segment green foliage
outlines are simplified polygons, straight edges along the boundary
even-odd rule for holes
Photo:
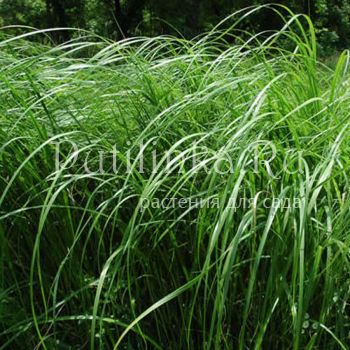
[[[33,26],[37,28],[68,27],[88,29],[99,35],[115,39],[137,35],[148,35],[152,36],[162,34],[181,35],[190,38],[211,29],[214,25],[227,16],[240,9],[247,7],[271,3],[266,0],[235,1],[227,0],[204,0],[200,1],[192,0],[171,1],[149,0],[15,0],[13,1],[0,1],[0,22],[3,26],[16,24]],[[276,2],[288,7],[296,13],[305,13],[311,17],[315,25],[320,53],[325,56],[333,55],[337,52],[350,46],[350,0],[313,0],[291,1],[281,0]],[[241,29],[256,33],[263,30],[279,30],[282,24],[281,20],[270,11],[264,11],[252,16],[242,22]],[[55,39],[59,41],[65,41],[69,39],[69,32],[56,33]]]
[[[350,267],[350,186],[349,54],[346,50],[331,69],[318,60],[314,28],[306,18],[290,15],[283,20],[290,25],[281,32],[249,38],[242,42],[241,29],[232,25],[238,17],[230,18],[196,41],[167,36],[131,38],[116,42],[85,34],[59,46],[46,46],[26,41],[29,36],[6,36],[0,43],[0,349],[257,349],[346,349],[349,343]],[[143,205],[166,198],[184,199],[186,204]],[[118,151],[115,163],[110,159],[114,145]],[[283,206],[271,205],[273,199],[282,200]],[[212,205],[195,205],[195,199]],[[254,152],[269,149],[274,153]],[[105,156],[101,171],[101,153]]]
[[[340,50],[349,47],[350,43],[350,25],[349,21],[350,9],[350,2],[347,0],[330,2],[323,0],[319,0],[315,2],[315,26],[316,24],[319,40],[319,46],[321,54],[325,56],[329,56],[335,53],[336,50]]]
[[[36,27],[40,27],[46,24],[46,13],[45,4],[43,0],[13,0],[9,1],[0,1],[0,25],[12,25],[16,24],[21,25],[26,25]]]

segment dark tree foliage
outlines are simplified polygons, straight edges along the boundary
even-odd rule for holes
[[[270,1],[260,0],[175,0],[168,1],[160,0],[12,0],[0,2],[0,24],[5,25],[15,24],[26,25],[40,28],[55,27],[74,27],[88,29],[102,35],[117,39],[134,35],[176,34],[179,32],[186,37],[193,37],[204,31],[208,30],[219,21],[235,11],[244,7],[270,3]],[[333,51],[349,47],[350,43],[350,0],[280,0],[279,3],[289,7],[295,12],[308,14],[313,20],[316,25],[322,52],[327,55],[332,54]],[[277,29],[281,24],[280,19],[270,11],[263,11],[251,17],[245,24],[245,29],[252,31],[272,30]],[[71,33],[67,31],[62,30],[57,32],[54,38],[58,41],[69,40]]]

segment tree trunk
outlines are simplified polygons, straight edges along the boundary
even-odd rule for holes
[[[311,19],[314,19],[315,15],[315,1],[313,0],[304,0],[304,13],[308,15]]]
[[[66,14],[64,5],[61,0],[46,0],[46,7],[49,17],[48,23],[50,27],[57,27],[64,28],[68,26]],[[69,32],[66,30],[60,30],[58,31],[57,31],[55,36],[57,40],[62,41],[68,41],[69,39]]]
[[[143,18],[142,15],[145,4],[145,0],[129,0],[127,4],[128,6],[126,11],[126,15],[125,17],[127,20],[124,25],[126,34],[130,34],[131,30],[136,28],[137,25],[141,22]]]
[[[118,28],[121,33],[121,36],[124,37],[125,35],[125,29],[124,25],[125,23],[120,2],[120,0],[114,0],[115,20],[116,18],[117,23],[119,28]]]

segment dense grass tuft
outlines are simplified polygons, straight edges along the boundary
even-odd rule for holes
[[[346,349],[350,341],[349,297],[350,217],[349,177],[350,159],[349,111],[350,99],[349,53],[343,52],[334,70],[318,61],[314,28],[308,18],[287,13],[285,27],[279,32],[247,36],[235,30],[241,19],[258,9],[252,8],[231,16],[208,33],[192,41],[166,37],[128,39],[115,43],[86,34],[57,47],[47,47],[26,41],[27,37],[43,33],[29,33],[16,37],[4,37],[0,44],[0,237],[1,259],[0,312],[0,349],[307,349]]]

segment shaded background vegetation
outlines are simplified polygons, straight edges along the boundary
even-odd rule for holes
[[[168,1],[156,0],[3,0],[0,3],[0,25],[5,26],[14,24],[32,26],[38,28],[67,27],[83,28],[104,36],[116,39],[135,35],[180,34],[188,38],[195,36],[209,29],[221,19],[235,11],[244,7],[269,3],[269,0],[174,0]],[[321,54],[330,55],[336,51],[350,47],[350,0],[295,0],[293,1],[276,1],[289,7],[296,13],[308,13],[316,25]],[[269,29],[277,29],[281,26],[278,18],[272,18],[271,10],[264,15],[260,12],[244,23],[246,29],[254,32]],[[70,38],[71,32],[63,30],[54,34],[55,41],[64,41]]]

